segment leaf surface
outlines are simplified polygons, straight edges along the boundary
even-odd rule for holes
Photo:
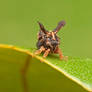
[[[92,91],[92,59],[86,58],[87,59],[75,57],[69,57],[68,61],[62,61],[60,60],[58,55],[52,55],[52,54],[47,57],[48,58],[43,58],[42,55],[38,55],[40,56],[34,54],[34,51],[37,49],[23,49],[10,45],[2,45],[1,43],[0,48],[0,64],[3,64],[6,68],[8,64],[8,63],[9,62],[10,62],[14,64],[14,66],[16,67],[16,63],[18,68],[14,68],[14,67],[11,67],[15,69],[14,70],[14,71],[18,70],[17,71],[20,69],[21,71],[21,67],[25,66],[25,62],[27,62],[31,60],[32,61],[31,59],[36,59],[48,65],[57,71],[61,72],[63,74],[71,80],[72,80],[76,83],[83,87],[84,88],[89,91]],[[20,83],[19,82],[17,87],[18,87],[22,84]],[[4,62],[1,61],[9,61],[4,63]],[[2,67],[1,67],[2,68],[1,70],[5,69]],[[6,71],[5,73],[7,73],[8,69],[7,71],[5,70]],[[1,77],[3,77],[3,74],[2,75]],[[2,71],[0,71],[1,73],[2,73]],[[3,72],[3,73],[5,72],[3,70]],[[6,75],[7,75],[9,74],[4,74]],[[1,82],[3,83],[2,80]],[[20,92],[22,92],[21,90]],[[35,69],[34,70],[35,72]]]

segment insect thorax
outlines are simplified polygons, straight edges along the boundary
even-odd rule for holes
[[[39,50],[41,46],[45,46],[43,47],[47,50],[48,49],[50,49],[50,52],[54,52],[57,47],[59,44],[59,39],[57,35],[55,34],[53,34],[50,32],[46,34],[41,31],[40,31],[38,35],[38,38],[37,47]]]

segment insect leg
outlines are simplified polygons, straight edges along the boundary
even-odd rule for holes
[[[58,46],[55,51],[54,52],[54,53],[59,54],[60,59],[62,60],[64,56],[63,55],[61,50]]]
[[[60,48],[58,48],[58,53],[61,60],[64,58],[64,57]]]
[[[41,47],[41,48],[35,52],[35,54],[39,54],[46,49],[42,46]]]
[[[58,47],[57,48],[54,53],[60,54],[59,55],[61,60],[63,60],[67,61],[68,60],[68,56],[63,56],[61,49]]]
[[[47,49],[44,54],[43,57],[47,57],[50,51],[50,49]]]

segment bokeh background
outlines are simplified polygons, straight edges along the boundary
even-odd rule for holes
[[[61,30],[60,30],[58,34],[61,39],[61,43],[60,48],[62,48],[64,55],[70,56],[85,57],[83,58],[89,57],[87,58],[92,58],[92,15],[92,0],[1,0],[0,3],[0,43],[3,44],[7,44],[19,46],[27,48],[36,48],[35,43],[36,45],[37,37],[37,33],[39,29],[37,22],[38,21],[42,22],[47,29],[50,30],[54,29],[59,21],[64,20],[66,21],[66,26]],[[48,79],[54,81],[54,77],[60,81],[64,81],[58,79],[62,79],[59,74],[57,74],[58,78],[54,75],[53,75],[55,71],[53,71],[49,73],[48,72],[46,73],[47,67],[45,71],[42,71],[40,68],[39,72],[46,72],[44,73],[46,74],[55,76],[52,78]],[[12,88],[11,90],[15,88],[16,90],[13,91],[18,92],[18,88],[20,88],[19,85],[16,89],[15,86],[18,84],[16,83],[10,87]],[[47,83],[46,85],[46,87],[49,83],[45,81],[39,84],[40,86],[45,83]],[[39,68],[33,68],[35,72],[36,71],[37,72]],[[34,76],[29,75],[33,78],[37,78],[35,77],[34,77],[37,74],[34,74]],[[6,79],[8,84],[9,84],[10,80]],[[39,92],[42,92],[45,88],[45,86],[42,91],[41,90],[41,88]],[[35,88],[33,88],[34,92],[37,92]],[[47,75],[43,78],[49,78]],[[10,71],[13,67],[11,65]],[[57,92],[54,89],[50,92],[54,91]],[[33,84],[35,82],[31,80]],[[7,65],[7,63],[4,64],[6,65],[5,68]],[[66,92],[70,89],[68,87],[68,89]],[[57,87],[58,90],[60,87],[59,85],[59,88]],[[40,73],[38,75],[39,78]],[[55,85],[51,87],[53,88]],[[7,69],[9,69],[8,66]],[[11,79],[14,80],[14,79],[15,78]],[[67,83],[63,84],[66,85],[66,84]],[[6,90],[10,88],[6,87],[8,88]],[[59,92],[61,90],[57,91]],[[48,69],[51,71],[49,68]],[[15,76],[14,74],[13,77]],[[55,83],[57,82],[56,80]],[[9,90],[7,92],[9,91],[10,92]]]
[[[37,33],[39,29],[37,22],[38,21],[42,22],[47,29],[50,30],[54,29],[59,21],[64,20],[66,21],[66,25],[58,34],[60,37],[62,42],[60,46],[65,54],[65,55],[74,56],[88,57],[92,57],[91,52],[92,54],[91,46],[92,48],[92,23],[91,25],[92,19],[92,0],[25,0],[2,0],[0,2],[0,43],[6,44],[10,44],[19,46],[23,46],[28,48],[37,47],[35,46],[37,38]]]

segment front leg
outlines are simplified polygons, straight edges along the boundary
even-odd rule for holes
[[[47,49],[44,53],[43,57],[45,57],[43,58],[47,57],[50,51],[50,49]]]
[[[63,54],[60,48],[58,48],[58,53],[61,60],[65,59],[64,58]]]
[[[54,53],[59,54],[60,59],[63,60],[64,57],[62,52],[60,48],[58,46],[55,51],[54,52]]]
[[[45,51],[45,49],[42,45],[41,48],[35,52],[35,54],[39,54],[44,51]]]
[[[63,60],[67,61],[68,60],[68,56],[63,56],[61,49],[58,47],[57,48],[56,53],[58,53],[61,60]]]

